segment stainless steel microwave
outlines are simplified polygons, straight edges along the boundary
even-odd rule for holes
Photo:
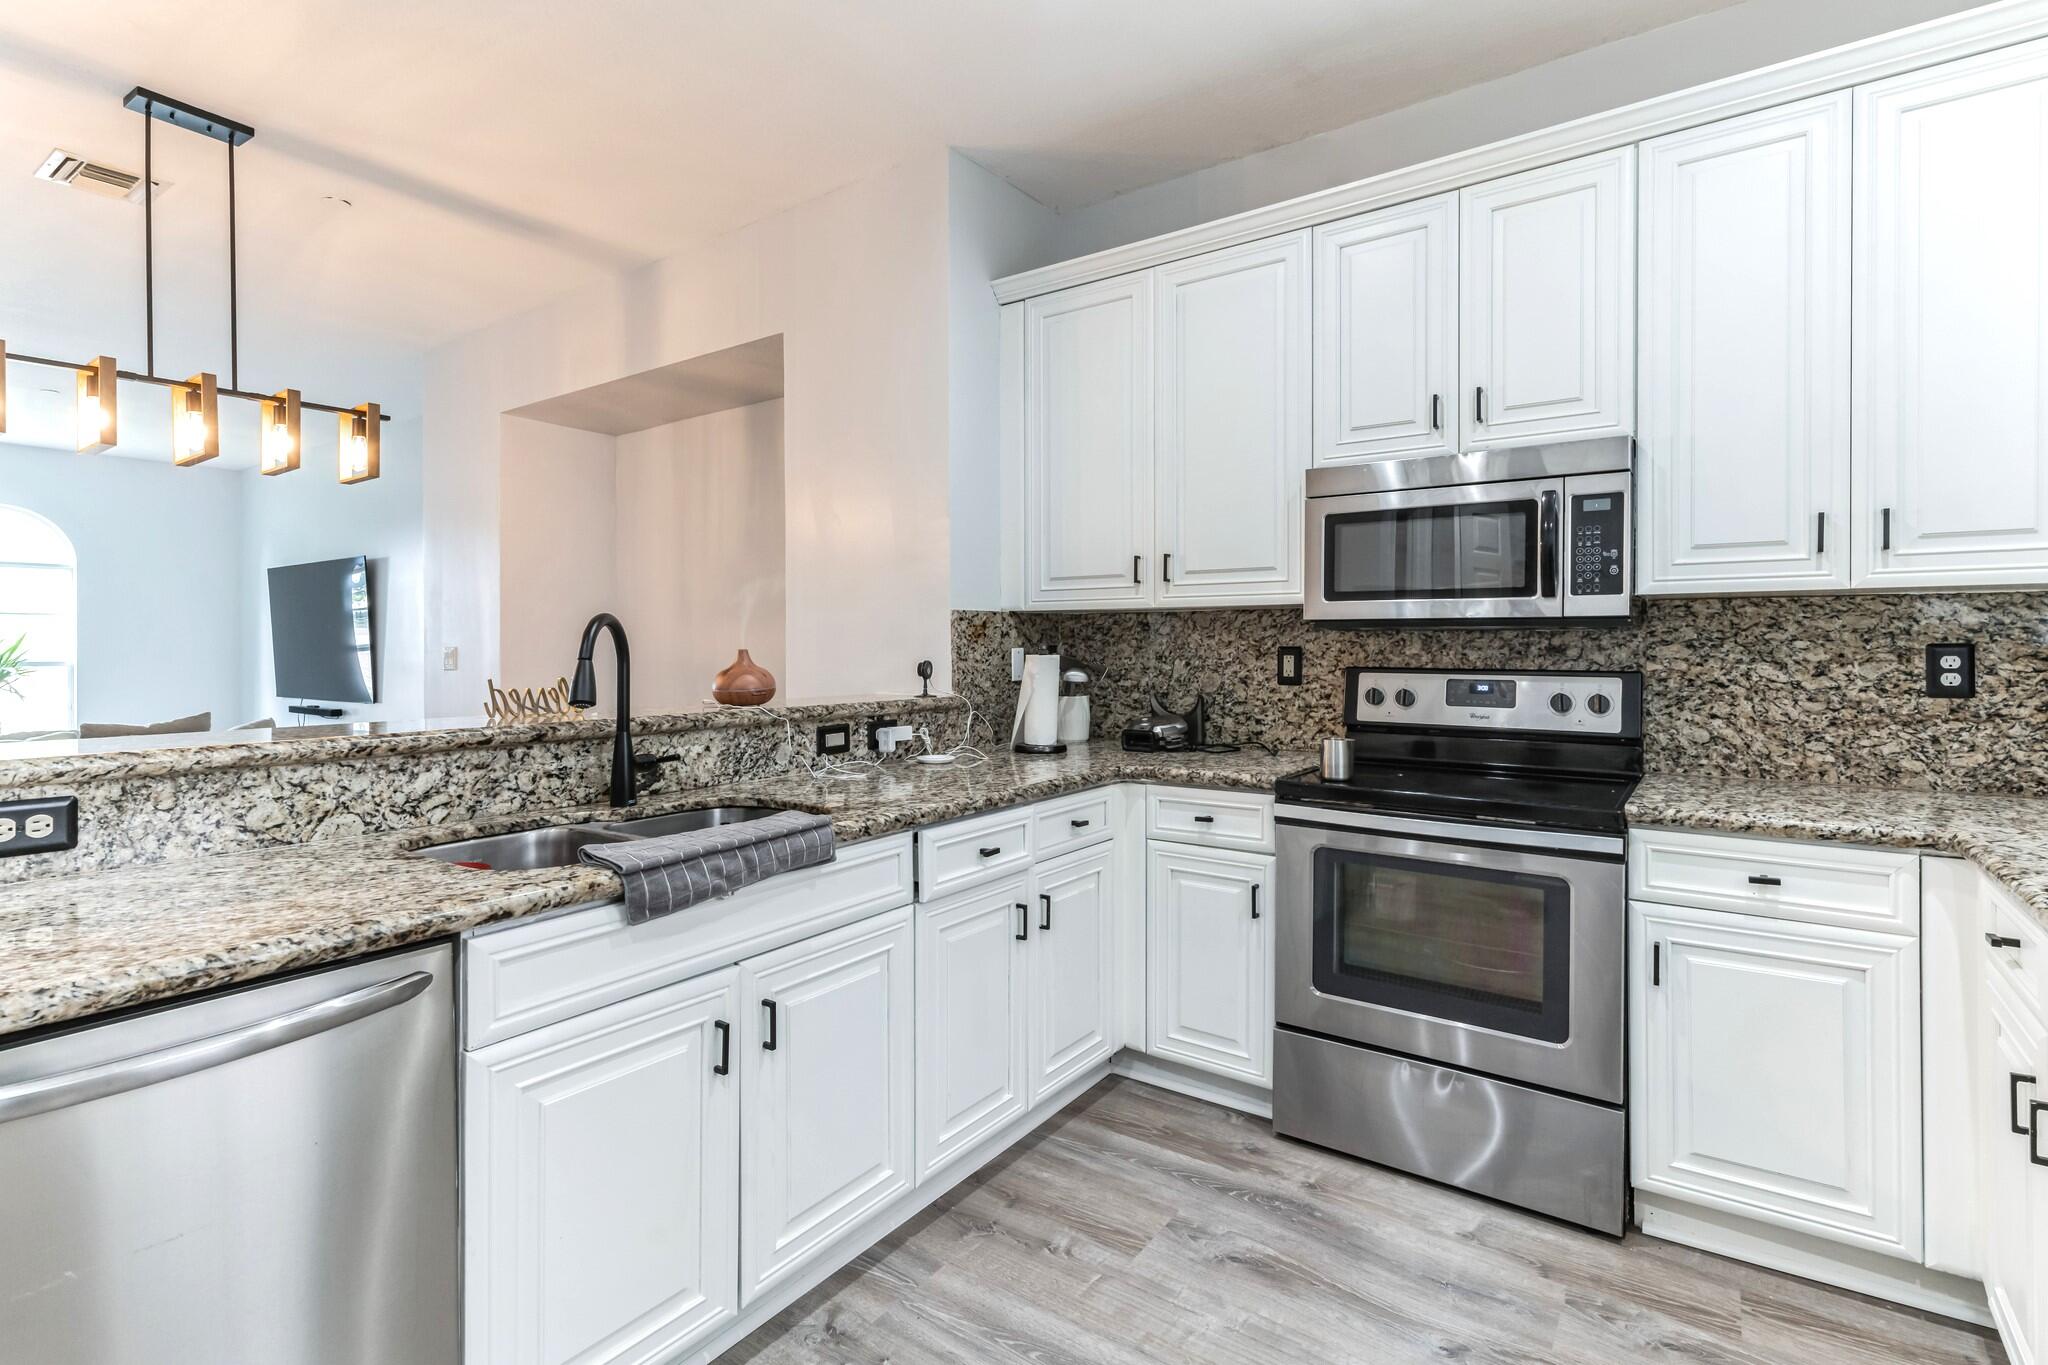
[[[1616,624],[1629,619],[1632,585],[1631,439],[1619,437],[1317,469],[1307,474],[1304,615],[1309,622],[1355,626],[1486,625],[1523,626]]]

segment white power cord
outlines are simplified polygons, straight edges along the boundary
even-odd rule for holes
[[[821,781],[863,781],[885,769],[885,756],[854,758],[805,753],[799,745],[793,722],[785,720],[785,743],[789,751],[812,778]],[[948,747],[940,748],[928,723],[912,728],[912,743],[922,742],[924,752],[911,755],[915,762],[929,766],[949,765],[961,767],[979,766],[989,761],[988,755],[970,742],[978,715],[970,704],[961,740]]]
[[[966,767],[977,766],[988,762],[988,754],[970,743],[977,714],[970,702],[961,740],[952,746],[940,749],[932,735],[929,722],[915,728],[915,737],[923,742],[925,752],[914,756],[917,762],[929,765],[951,764]]]

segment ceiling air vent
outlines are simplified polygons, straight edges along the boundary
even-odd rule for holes
[[[50,154],[35,173],[37,178],[67,185],[105,197],[123,199],[133,203],[141,202],[140,176],[120,169],[89,161],[58,148]],[[166,184],[159,179],[156,183],[157,195],[162,194]]]

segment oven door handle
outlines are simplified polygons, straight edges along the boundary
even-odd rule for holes
[[[1540,595],[1547,599],[1558,596],[1559,494],[1554,490],[1545,490],[1539,498],[1539,561]]]

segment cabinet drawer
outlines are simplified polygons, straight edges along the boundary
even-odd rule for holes
[[[1918,855],[1832,845],[1665,830],[1640,830],[1631,833],[1628,866],[1631,899],[1763,915],[1786,920],[1892,932],[1918,933],[1919,924]]]
[[[1034,808],[1033,851],[1036,858],[1042,860],[1108,840],[1114,836],[1115,793],[1108,788],[1083,794],[1079,797],[1044,803]]]
[[[464,1047],[472,1050],[735,962],[742,957],[847,924],[872,913],[909,904],[912,898],[911,839],[906,833],[839,849],[835,862],[779,876],[721,899],[639,924],[628,924],[623,902],[608,903],[473,934],[463,944]]]
[[[1997,944],[1985,939],[1985,950],[1992,969],[2019,998],[2036,1013],[2041,1012],[2044,998],[2044,979],[2048,979],[2048,934],[2032,911],[1996,879],[1984,873],[1984,881],[1988,894],[1984,922],[1986,935],[2000,940]]]
[[[1258,852],[1274,851],[1273,797],[1258,793],[1234,793],[1194,789],[1154,788],[1147,791],[1147,831],[1150,838]]]
[[[1000,811],[918,832],[920,901],[929,902],[990,880],[1022,871],[1030,865],[1033,856],[1031,835],[1037,808],[1025,807]]]

